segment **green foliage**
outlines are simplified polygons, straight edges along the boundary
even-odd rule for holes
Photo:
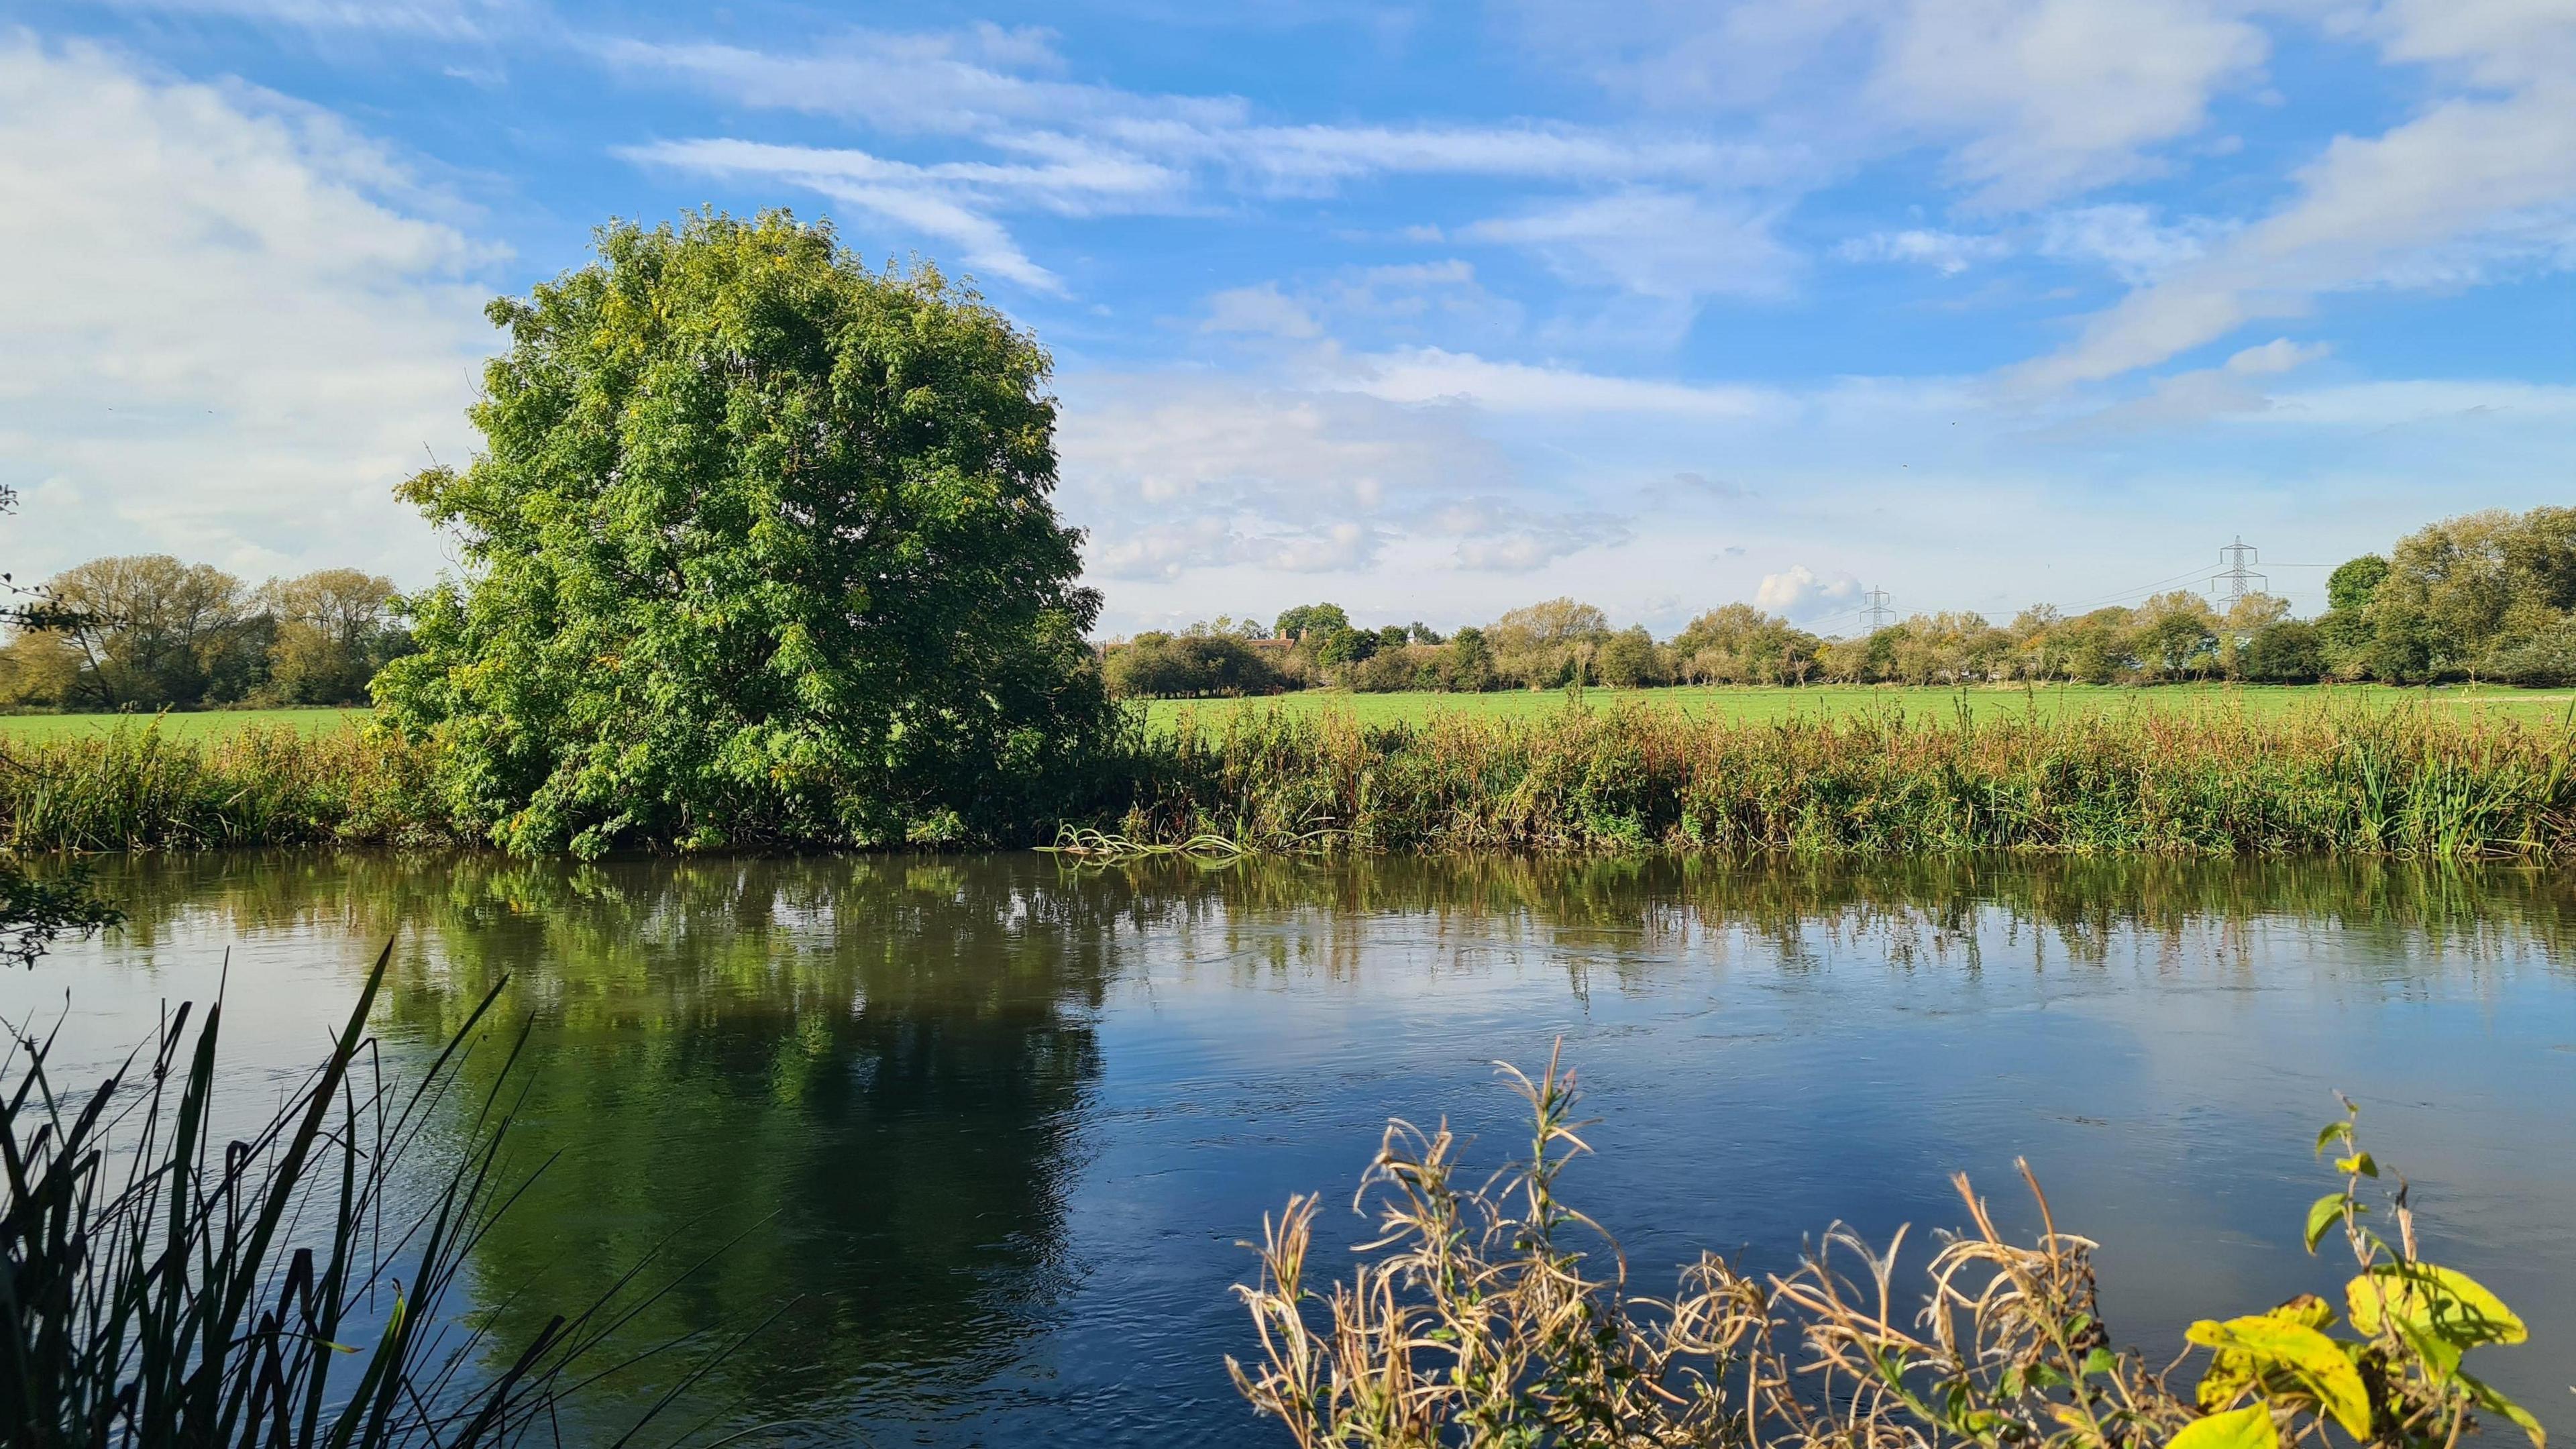
[[[1110,649],[1103,671],[1110,691],[1125,698],[1184,698],[1229,697],[1276,693],[1291,683],[1271,654],[1240,637],[1215,631],[1195,630],[1176,635],[1162,632],[1146,632]]]
[[[2268,683],[2311,683],[2323,677],[2327,666],[2324,642],[2316,625],[2296,620],[2282,620],[2265,626],[2254,633],[2243,651],[2241,670],[2246,679]]]
[[[431,468],[402,491],[458,539],[468,572],[412,600],[419,653],[392,664],[375,682],[384,715],[410,739],[433,744],[446,811],[509,850],[596,853],[622,842],[666,841],[690,849],[786,840],[861,844],[991,838],[1073,780],[1110,726],[1105,694],[1082,641],[1099,599],[1077,585],[1079,535],[1058,522],[1047,355],[998,313],[931,270],[869,272],[822,227],[775,212],[747,222],[709,212],[675,227],[603,227],[596,261],[489,309],[510,337],[471,413],[485,450],[464,472]]]
[[[1335,633],[1351,631],[1352,625],[1345,611],[1338,605],[1327,602],[1293,607],[1278,614],[1274,631],[1279,638],[1301,639],[1310,633]]]
[[[2366,608],[2372,601],[2380,585],[2389,573],[2388,559],[2372,554],[2357,557],[2337,566],[2329,576],[2327,587],[2330,608],[2336,610],[2357,610]]]
[[[2035,1177],[2021,1164],[2043,1231],[2027,1246],[2008,1240],[1964,1175],[1953,1178],[1974,1229],[1947,1235],[1926,1268],[1919,1313],[1895,1281],[1903,1230],[1882,1253],[1846,1227],[1828,1231],[1791,1274],[1762,1279],[1704,1252],[1664,1300],[1630,1293],[1624,1256],[1606,1229],[1566,1201],[1561,1179],[1585,1147],[1573,1075],[1554,1060],[1538,1080],[1501,1065],[1531,1122],[1527,1152],[1489,1177],[1465,1170],[1446,1121],[1433,1133],[1393,1120],[1353,1205],[1376,1219],[1351,1278],[1319,1293],[1305,1286],[1317,1201],[1301,1195],[1265,1225],[1256,1280],[1236,1287],[1258,1334],[1258,1359],[1227,1364],[1238,1390],[1303,1449],[1427,1449],[1436,1445],[1778,1445],[1790,1449],[1949,1444],[2042,1449],[2260,1449],[2348,1442],[2374,1449],[2452,1449],[2490,1412],[2546,1446],[2537,1418],[2460,1367],[2469,1350],[2524,1342],[2525,1327],[2499,1299],[2463,1274],[2418,1259],[2403,1187],[2391,1199],[2405,1234],[2394,1247],[2358,1227],[2361,1152],[2336,1163],[2350,1177],[2326,1223],[2345,1222],[2360,1270],[2345,1290],[2356,1338],[2332,1336],[2333,1307],[2307,1294],[2266,1312],[2193,1323],[2185,1338],[2208,1355],[2195,1394],[2185,1401],[2138,1352],[2115,1349],[2104,1325],[2088,1239],[2060,1230]],[[2350,1117],[2328,1130],[2350,1147]]]

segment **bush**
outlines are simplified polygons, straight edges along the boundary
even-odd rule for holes
[[[1218,634],[1146,632],[1111,650],[1104,669],[1109,689],[1118,696],[1134,698],[1234,697],[1275,693],[1289,686],[1289,680],[1268,653],[1239,638]]]
[[[2243,668],[2245,678],[2264,683],[2311,683],[2321,678],[2325,671],[2324,647],[2315,625],[2285,619],[2263,627],[2252,636],[2245,649]]]

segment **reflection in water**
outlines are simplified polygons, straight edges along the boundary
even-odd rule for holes
[[[1221,1375],[1241,1331],[1224,1287],[1245,1265],[1235,1245],[1287,1191],[1345,1187],[1388,1111],[1501,1121],[1485,1063],[1567,1041],[1605,1120],[1575,1191],[1611,1212],[1648,1281],[1699,1243],[1778,1256],[1827,1220],[1949,1222],[1941,1175],[2034,1157],[2070,1218],[2111,1243],[2104,1261],[2132,1338],[2313,1286],[2284,1242],[2314,1184],[2295,1146],[2340,1086],[2373,1102],[2373,1136],[2453,1208],[2461,1265],[2499,1282],[2566,1362],[2575,1328],[2576,1239],[2559,1204],[2576,1179],[2576,982],[2564,971],[2576,884],[2555,872],[2276,862],[1421,860],[1064,872],[1042,857],[558,863],[252,854],[118,863],[101,877],[134,917],[121,936],[47,964],[105,1043],[164,995],[202,992],[225,943],[238,943],[232,986],[266,1025],[233,1042],[248,1071],[291,1065],[347,992],[372,940],[398,941],[384,1030],[420,1051],[506,972],[514,1010],[532,1019],[520,1156],[550,1165],[477,1254],[478,1292],[522,1333],[656,1249],[673,1265],[723,1251],[629,1328],[634,1345],[781,1316],[699,1395],[741,1418],[799,1421],[818,1439],[964,1444],[1065,1436],[1156,1444],[1232,1438],[1247,1427]],[[2565,1396],[2537,1361],[2498,1375],[2531,1402]],[[640,1400],[680,1370],[652,1363],[624,1386]],[[500,1054],[482,1052],[467,1075],[487,1088]]]

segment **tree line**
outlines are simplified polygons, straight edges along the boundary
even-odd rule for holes
[[[1999,625],[1972,611],[1928,613],[1851,637],[1825,637],[1742,602],[1704,612],[1667,640],[1638,625],[1616,630],[1602,609],[1565,597],[1529,605],[1445,636],[1418,621],[1364,628],[1330,602],[1287,609],[1268,626],[1224,617],[1179,631],[1146,632],[1106,647],[1104,665],[1111,690],[1129,697],[1240,696],[1328,686],[1362,691],[1540,689],[1595,685],[1882,683],[1936,685],[2010,681],[2141,684],[2218,680],[2284,684],[2353,681],[2417,684],[2472,679],[2545,687],[2576,683],[2576,508],[2542,507],[2520,515],[2497,509],[2439,521],[2400,540],[2389,554],[2355,557],[2330,574],[2327,611],[2302,620],[2278,596],[2251,593],[2223,610],[2189,589],[2071,615],[2040,604]]]
[[[0,652],[0,709],[81,711],[141,711],[247,705],[361,705],[378,668],[411,648],[391,580],[344,567],[252,585],[218,568],[156,554],[94,559],[56,575],[38,590],[50,608],[40,627],[19,627]]]

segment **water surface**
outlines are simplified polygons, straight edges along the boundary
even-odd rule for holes
[[[890,1445],[1279,1443],[1236,1403],[1222,1365],[1249,1337],[1228,1289],[1250,1266],[1240,1245],[1292,1191],[1325,1191],[1331,1272],[1358,1222],[1341,1208],[1389,1113],[1484,1132],[1490,1161],[1516,1137],[1492,1061],[1539,1065],[1560,1036],[1599,1123],[1569,1193],[1621,1236],[1647,1292],[1702,1245],[1785,1269],[1805,1236],[1841,1219],[1874,1236],[1959,1223],[1946,1175],[1964,1169],[2027,1229],[2010,1164],[2029,1158],[2064,1224],[2098,1239],[2114,1335],[2169,1353],[2190,1318],[2250,1311],[2341,1279],[2295,1246],[2304,1204],[2329,1187],[2308,1146],[2344,1090],[2380,1157],[2412,1178],[2435,1256],[2494,1285],[2531,1322],[2533,1345],[2489,1353],[2491,1375],[2556,1427],[2576,1430],[2576,879],[2554,872],[2367,864],[1408,862],[1069,872],[1042,856],[522,864],[252,853],[114,863],[102,877],[135,922],[0,984],[12,1021],[69,1012],[64,1053],[97,1063],[148,1032],[163,1001],[210,995],[229,952],[229,1100],[260,1106],[315,1055],[379,946],[395,943],[381,1030],[414,1063],[505,973],[507,1014],[532,1020],[521,1158],[555,1160],[475,1259],[474,1293],[532,1328],[541,1307],[584,1302],[640,1255],[728,1249],[635,1324],[635,1342],[777,1318],[694,1396],[732,1420],[785,1423],[785,1438]],[[632,1376],[632,1403],[659,1390],[658,1365]]]

